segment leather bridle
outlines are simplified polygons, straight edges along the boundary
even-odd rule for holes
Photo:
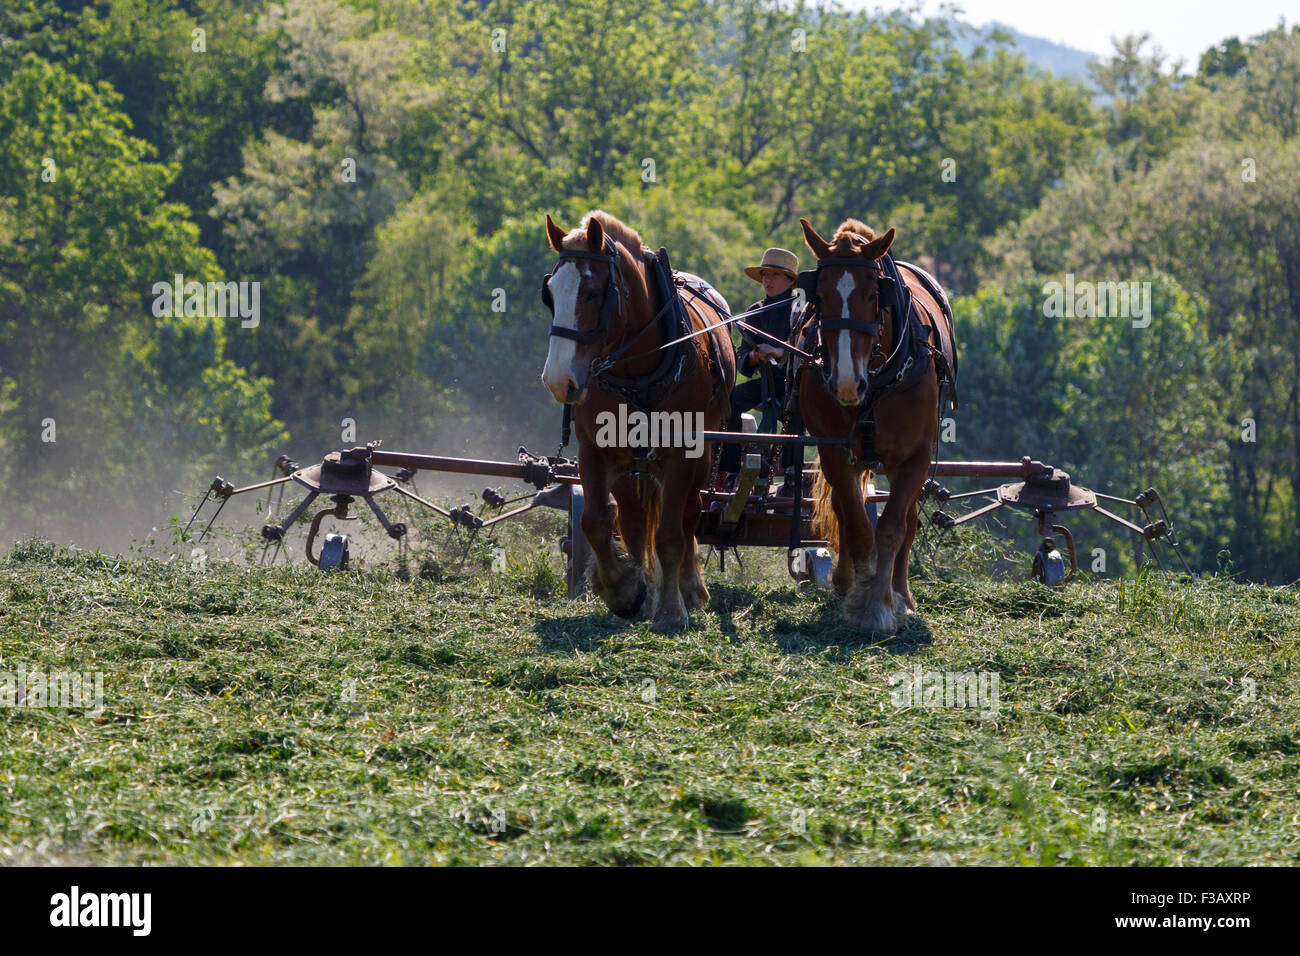
[[[866,321],[854,318],[848,314],[848,303],[844,302],[844,315],[838,317],[829,317],[819,314],[821,329],[828,331],[855,331],[863,334],[880,336],[883,332],[883,308],[878,308],[877,320],[874,326]],[[878,260],[870,260],[857,257],[831,257],[818,260],[817,277],[816,282],[820,281],[821,270],[827,266],[835,266],[868,269],[876,278],[876,292],[878,300],[880,296],[879,281],[883,273]],[[819,301],[819,297],[814,292],[814,301]]]
[[[572,329],[552,323],[548,334],[570,339],[580,344],[589,344],[601,338],[608,328],[611,316],[622,311],[621,301],[623,294],[619,266],[619,255],[616,247],[605,236],[601,253],[584,250],[565,250],[560,252],[555,268],[544,277],[540,297],[554,318],[554,301],[549,288],[549,281],[564,261],[570,259],[583,259],[604,262],[609,266],[610,277],[605,286],[597,324],[594,328],[587,330]]]

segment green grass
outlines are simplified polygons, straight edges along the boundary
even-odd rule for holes
[[[833,598],[795,589],[770,553],[748,553],[745,568],[710,572],[714,605],[685,632],[662,636],[612,617],[593,601],[564,601],[549,548],[555,516],[539,516],[516,534],[505,572],[493,574],[416,556],[409,580],[382,566],[328,577],[301,565],[258,570],[211,560],[201,573],[182,561],[111,558],[28,541],[0,562],[0,670],[103,671],[105,712],[25,707],[0,709],[0,863],[719,864],[1295,864],[1300,861],[1300,709],[1295,692],[1300,603],[1296,590],[1158,577],[1076,583],[1061,591],[960,572],[927,575],[915,583],[922,616],[889,642],[842,627]],[[891,700],[891,676],[920,669],[997,674],[1001,708],[992,720],[970,709],[897,708]]]

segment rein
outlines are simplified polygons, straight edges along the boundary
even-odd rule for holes
[[[602,356],[596,369],[606,371],[622,362],[628,362],[661,352],[715,328],[737,323],[746,330],[771,340],[807,359],[813,356],[742,320],[787,305],[784,301],[773,303],[733,315],[711,300],[701,295],[688,285],[678,287],[696,299],[706,303],[717,313],[726,317],[724,321],[691,332],[651,349],[629,356],[623,355],[642,336],[657,323],[672,306],[670,299],[638,333],[607,356]],[[565,259],[585,259],[604,262],[610,267],[611,284],[607,285],[597,326],[592,329],[584,331],[551,324],[549,335],[571,339],[580,344],[589,344],[600,338],[608,329],[610,314],[615,313],[621,315],[623,290],[619,277],[617,250],[610,246],[606,237],[604,251],[599,253],[582,250],[565,250],[558,255],[556,267],[544,279],[541,295],[543,302],[554,316],[554,305],[548,286],[550,277]]]
[[[681,288],[697,299],[707,302],[716,312],[728,318],[713,326],[691,332],[668,345],[676,344],[703,333],[712,328],[720,328],[736,322],[745,330],[768,339],[807,359],[813,359],[814,356],[795,347],[788,342],[747,323],[742,320],[773,309],[785,307],[787,303],[783,300],[733,315],[687,286]]]

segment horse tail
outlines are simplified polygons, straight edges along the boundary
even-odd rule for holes
[[[814,536],[824,538],[829,549],[838,553],[839,547],[839,533],[838,522],[832,506],[831,497],[831,486],[818,466],[811,493],[814,499],[811,525]]]
[[[655,566],[655,535],[662,511],[662,498],[657,480],[648,476],[643,476],[636,479],[636,496],[640,511],[646,522],[643,539],[644,544],[640,555],[631,555],[631,549],[628,544],[628,537],[624,528],[622,515],[615,523],[623,549],[630,555],[639,559],[647,571]]]
[[[645,542],[642,558],[644,566],[648,569],[653,569],[655,565],[655,533],[661,518],[662,498],[658,484],[653,478],[641,477],[637,484],[637,495],[646,519]]]
[[[811,526],[814,536],[826,539],[828,549],[838,553],[840,549],[838,521],[832,503],[832,489],[820,467],[820,458],[812,490],[814,501]],[[869,485],[873,476],[873,471],[865,470],[860,477],[860,486],[863,496],[867,494]]]

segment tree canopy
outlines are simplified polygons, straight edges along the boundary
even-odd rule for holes
[[[956,22],[908,11],[864,13],[802,0],[567,0],[99,0],[15,0],[0,12],[0,435],[12,451],[0,467],[41,490],[28,513],[4,519],[9,532],[87,528],[97,506],[79,497],[86,480],[131,500],[129,527],[156,522],[162,489],[198,489],[214,470],[257,470],[275,449],[310,459],[336,444],[342,419],[356,420],[360,438],[488,456],[555,442],[558,413],[536,380],[547,346],[538,286],[553,262],[541,225],[547,211],[568,226],[593,207],[613,212],[741,307],[762,293],[741,271],[772,244],[803,252],[798,217],[828,229],[849,215],[898,232],[895,254],[930,267],[955,299],[964,381],[952,456],[1045,457],[1128,496],[1149,482],[1165,489],[1199,567],[1212,569],[1222,548],[1252,577],[1300,578],[1290,541],[1300,526],[1300,40],[1296,28],[1221,40],[1190,69],[1164,62],[1144,36],[1123,37],[1083,82],[1038,71],[997,30],[963,46]],[[1136,283],[1150,295],[1151,318],[1049,315],[1044,288],[1068,275],[1097,283]],[[156,312],[153,288],[176,279],[259,289],[260,317]],[[140,495],[138,461],[163,469]]]

